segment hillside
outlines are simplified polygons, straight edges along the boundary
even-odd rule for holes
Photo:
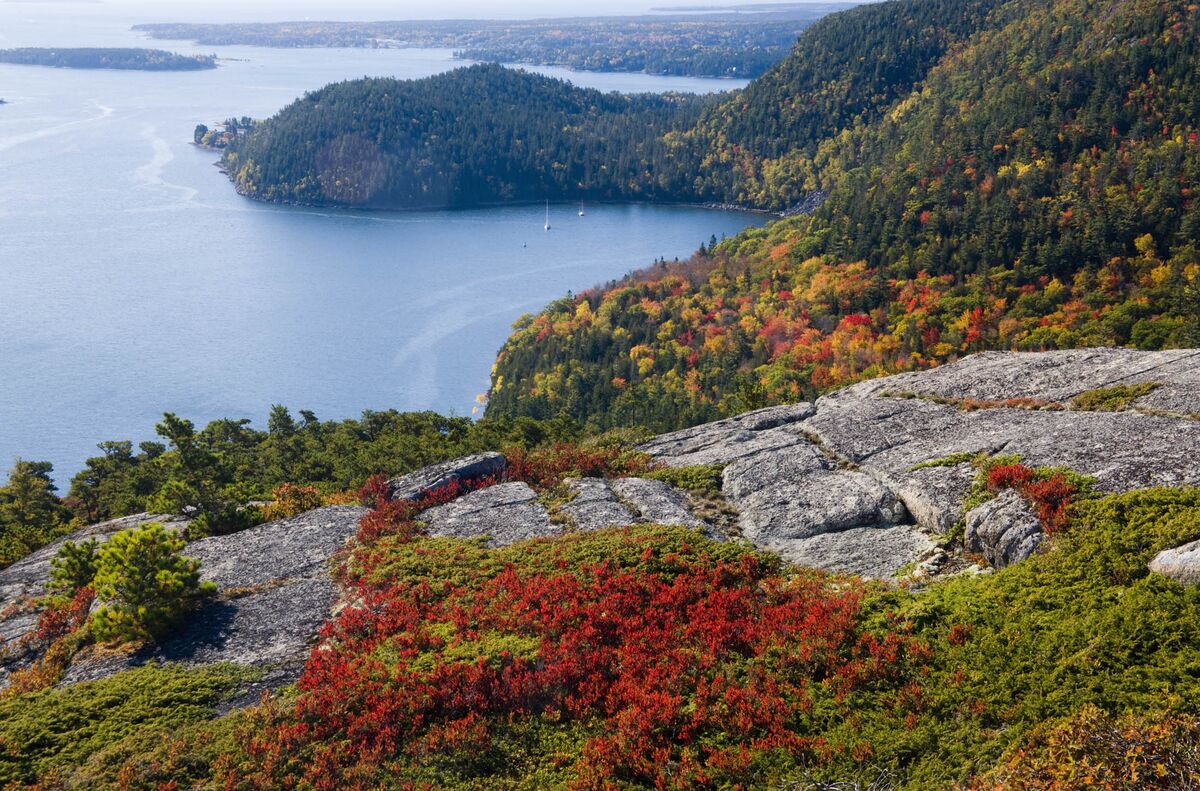
[[[823,140],[843,130],[876,120],[888,106],[917,87],[937,60],[982,26],[997,0],[894,0],[824,17],[803,32],[791,55],[729,100],[608,96],[485,65],[414,81],[357,80],[325,88],[284,109],[225,162],[241,192],[263,200],[317,204],[369,205],[402,208],[468,205],[482,200],[595,199],[730,203],[781,211],[801,202],[818,187],[810,160]],[[369,200],[358,193],[314,188],[331,166],[313,155],[334,140],[365,136],[381,149],[341,148],[337,154],[348,166],[372,171],[352,175],[370,181]],[[462,189],[464,176],[449,155],[468,156],[469,168],[492,174],[480,198]],[[284,35],[295,35],[296,26],[283,26]]]
[[[661,200],[678,193],[689,169],[679,164],[665,137],[694,123],[706,100],[688,96],[625,96],[575,88],[568,83],[492,65],[468,67],[421,80],[367,79],[334,84],[307,95],[258,126],[226,154],[224,164],[240,192],[256,199],[291,203],[422,208],[568,198]]]
[[[117,647],[99,640],[91,587],[61,594],[63,548],[56,544],[0,571],[0,780],[18,787],[270,787],[593,788],[800,787],[1075,789],[1182,789],[1200,783],[1197,655],[1200,594],[1200,463],[1190,451],[1200,439],[1200,353],[1094,349],[1044,354],[984,353],[938,369],[862,383],[818,400],[757,411],[641,442],[626,436],[478,454],[368,484],[358,505],[316,507],[228,535],[192,538],[189,517],[144,514],[87,528],[71,538],[98,540],[101,554],[129,531],[157,519],[189,541],[182,549],[216,590],[163,638]]]
[[[495,365],[489,414],[566,415],[598,427],[634,424],[667,430],[764,404],[809,397],[835,386],[893,371],[920,369],[986,348],[1049,349],[1091,345],[1131,345],[1150,350],[1200,341],[1200,208],[1193,196],[1200,174],[1199,14],[1192,4],[1139,0],[1114,6],[1062,0],[1015,0],[994,8],[979,31],[943,52],[912,94],[897,99],[880,115],[857,114],[852,125],[807,148],[802,131],[779,178],[829,193],[812,215],[793,217],[744,234],[679,266],[662,267],[549,306],[540,316],[522,318]],[[795,58],[745,92],[744,101],[788,74],[803,75],[804,36]],[[802,77],[785,106],[820,105],[822,86],[805,91]],[[779,90],[772,88],[745,116],[778,114]],[[766,174],[775,151],[765,147],[758,162]]]

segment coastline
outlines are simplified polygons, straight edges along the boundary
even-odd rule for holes
[[[512,208],[543,205],[543,201],[533,199],[498,202],[480,202],[467,205],[437,205],[401,207],[384,205],[363,205],[357,206],[338,203],[312,203],[290,200],[267,199],[247,193],[230,175],[223,156],[226,149],[196,144],[191,144],[201,150],[222,155],[213,165],[229,179],[235,192],[243,198],[263,204],[307,209],[342,210],[350,212],[365,212],[415,213],[438,211],[467,211],[483,209]],[[808,208],[808,198],[796,207],[781,211],[730,203],[710,202],[636,200],[584,200],[592,205],[609,206],[649,206],[693,208],[727,212],[737,212],[781,218],[810,213],[816,207]],[[573,206],[579,199],[552,199],[548,202],[552,206]]]

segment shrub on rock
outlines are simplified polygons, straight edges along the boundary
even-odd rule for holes
[[[286,483],[274,489],[273,494],[274,500],[262,509],[262,516],[265,521],[274,521],[292,517],[323,506],[323,499],[320,493],[315,487],[294,485],[290,483]]]
[[[97,557],[94,587],[101,606],[93,617],[93,631],[99,640],[120,642],[161,637],[192,607],[199,596],[215,592],[213,583],[200,583],[199,562],[182,556],[184,541],[158,523],[151,523],[138,528],[118,533],[100,549]]]
[[[50,590],[70,595],[90,585],[96,574],[97,542],[94,538],[77,544],[71,541],[65,542],[51,562],[51,571],[49,583]]]

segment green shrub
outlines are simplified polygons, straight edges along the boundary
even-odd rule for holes
[[[91,585],[96,574],[97,548],[98,543],[94,538],[77,544],[71,541],[65,542],[51,561],[51,569],[49,589],[54,592],[72,595],[77,591]]]
[[[1200,489],[1159,489],[1085,500],[1075,505],[1069,530],[1054,539],[1050,551],[988,575],[954,578],[919,593],[884,591],[870,604],[878,631],[905,628],[934,647],[926,676],[912,679],[906,706],[897,706],[898,689],[861,690],[853,696],[859,715],[849,720],[828,720],[821,734],[832,744],[869,743],[876,763],[902,771],[907,789],[952,787],[990,769],[1006,752],[1023,744],[1039,728],[1093,706],[1108,714],[1186,714],[1200,708],[1200,590],[1148,572],[1147,563],[1158,551],[1200,538]],[[851,771],[854,762],[842,758],[832,764],[830,777]]]
[[[163,485],[161,489],[147,500],[147,508],[151,513],[166,514],[181,514],[186,507],[194,506],[200,501],[200,494],[196,489],[183,481],[175,480],[168,480]]]
[[[198,596],[216,591],[211,583],[200,583],[199,562],[181,556],[185,541],[158,523],[151,523],[138,528],[118,533],[100,549],[96,560],[95,590],[102,607],[93,615],[93,632],[102,641],[125,641],[157,638],[163,636],[194,604]]]
[[[663,468],[646,473],[642,477],[665,482],[679,489],[687,490],[706,497],[717,497],[721,496],[723,465],[697,465],[693,466]]]
[[[56,787],[60,784],[45,781],[57,776],[73,787],[113,787],[117,781],[110,762],[89,778],[70,778],[95,754],[103,752],[123,757],[129,752],[146,753],[187,724],[203,722],[212,716],[214,706],[242,682],[254,679],[259,672],[228,665],[199,669],[146,666],[99,680],[22,695],[0,698],[0,787],[36,783]]]
[[[1160,387],[1160,383],[1142,383],[1130,385],[1120,385],[1087,391],[1075,397],[1071,403],[1074,409],[1084,411],[1101,411],[1105,412],[1120,411],[1127,409],[1134,400],[1146,395]]]

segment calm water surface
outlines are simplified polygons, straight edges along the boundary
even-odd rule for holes
[[[542,206],[448,212],[388,213],[307,210],[255,204],[239,197],[213,165],[215,157],[190,145],[193,126],[235,115],[268,116],[303,92],[335,80],[367,75],[426,76],[457,65],[445,51],[281,50],[232,47],[217,49],[225,64],[215,71],[184,73],[77,71],[0,65],[0,160],[0,470],[18,456],[52,461],[63,484],[102,439],[148,439],[164,409],[203,423],[217,417],[248,417],[261,426],[272,403],[313,410],[322,418],[353,417],[366,408],[428,409],[469,415],[512,321],[568,291],[611,279],[662,257],[686,256],[711,235],[733,234],[762,217],[681,207],[591,206],[582,220],[575,206],[551,207],[552,232],[545,233]],[[57,45],[138,46],[146,42],[127,31],[132,21],[74,5],[66,16],[33,4],[0,4],[0,46]],[[577,83],[612,90],[723,90],[730,82],[628,75],[570,74]],[[197,51],[183,42],[167,49]]]

